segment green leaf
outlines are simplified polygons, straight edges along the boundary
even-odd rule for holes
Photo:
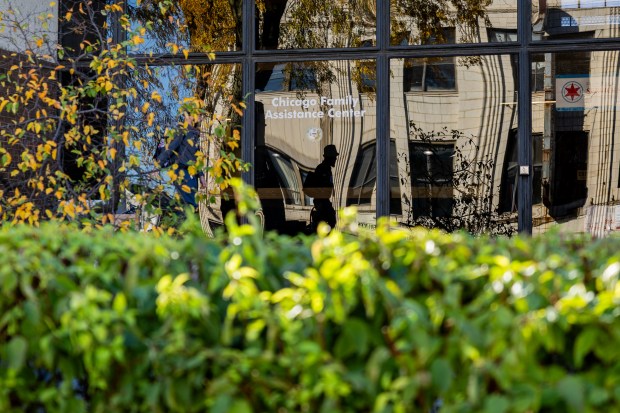
[[[345,358],[354,354],[363,355],[368,351],[369,339],[368,327],[364,322],[358,319],[348,319],[343,326],[343,330],[336,343],[334,351],[337,356],[341,358]]]
[[[578,412],[584,412],[584,385],[582,380],[580,377],[572,376],[568,376],[560,381],[557,386],[557,390],[559,394],[565,401],[571,411]]]
[[[574,348],[574,360],[576,368],[581,368],[585,357],[590,351],[594,347],[599,331],[595,328],[587,328],[582,332],[578,335]]]
[[[127,300],[124,293],[120,292],[115,297],[113,303],[113,308],[117,313],[122,314],[126,310],[127,304]]]
[[[431,365],[432,382],[434,387],[441,393],[445,392],[449,390],[452,384],[454,376],[454,373],[448,361],[440,358],[433,361]]]
[[[28,343],[26,339],[20,336],[14,336],[8,344],[6,348],[9,369],[16,371],[20,371],[25,363],[27,352],[28,347]]]
[[[253,413],[252,407],[250,405],[245,399],[235,399],[229,411],[229,413]]]
[[[484,413],[506,413],[510,406],[510,402],[505,396],[495,395],[494,394],[487,397],[484,402]]]
[[[213,413],[226,413],[230,412],[231,405],[233,400],[231,396],[227,394],[220,394],[215,400],[213,405],[209,411]]]

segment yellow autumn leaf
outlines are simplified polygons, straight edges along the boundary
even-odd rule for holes
[[[106,190],[105,186],[101,185],[99,188],[100,199],[102,200],[106,200],[107,198]]]
[[[167,171],[168,178],[169,177],[172,181],[176,181],[178,178],[178,176],[174,170],[171,169]]]

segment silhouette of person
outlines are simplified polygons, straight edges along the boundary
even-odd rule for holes
[[[313,218],[316,226],[320,222],[326,222],[330,227],[334,228],[336,224],[336,212],[332,204],[330,199],[334,191],[333,177],[331,168],[335,166],[337,158],[339,154],[334,144],[326,145],[323,152],[324,159],[315,169],[316,181],[318,189],[313,201],[316,212]]]
[[[186,132],[178,131],[172,141],[167,148],[162,148],[156,153],[155,158],[163,168],[176,163],[178,165],[177,174],[182,175],[181,182],[174,182],[174,185],[182,200],[187,204],[192,205],[195,209],[198,206],[195,198],[198,188],[198,182],[202,177],[202,172],[191,175],[188,167],[196,162],[196,153],[199,149],[199,143],[200,131],[196,126],[198,122],[198,117],[185,113],[184,120],[188,125]],[[183,185],[189,187],[190,193],[182,189]]]

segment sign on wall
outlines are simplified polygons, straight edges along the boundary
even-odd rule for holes
[[[583,111],[585,107],[585,97],[587,92],[589,92],[589,75],[556,75],[556,109],[559,111]]]

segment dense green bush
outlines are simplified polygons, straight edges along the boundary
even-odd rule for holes
[[[317,238],[292,238],[260,233],[250,226],[238,226],[231,220],[228,233],[213,240],[190,234],[178,239],[104,230],[87,233],[55,226],[4,228],[0,233],[0,411],[5,412],[340,412],[427,412],[440,402],[442,412],[620,412],[620,239],[594,241],[550,235],[532,238],[475,238],[462,234],[401,230],[381,222],[376,231],[365,232],[352,225]]]

